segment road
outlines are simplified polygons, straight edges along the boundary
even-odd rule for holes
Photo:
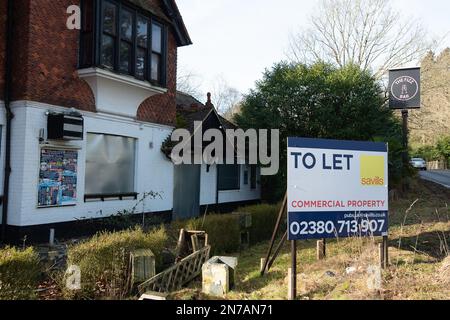
[[[450,189],[450,170],[433,170],[431,171],[422,171],[420,172],[420,176],[422,179],[434,182],[443,186]]]

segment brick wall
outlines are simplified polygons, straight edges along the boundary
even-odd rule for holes
[[[13,100],[29,100],[89,111],[95,111],[95,101],[91,90],[85,81],[79,78],[77,74],[78,50],[78,40],[79,32],[75,30],[67,30],[66,25],[67,14],[66,10],[68,6],[75,4],[79,5],[80,0],[60,0],[56,1],[40,0],[22,0],[16,2],[16,23],[14,51]],[[168,94],[154,96],[143,103],[139,108],[138,119],[146,121],[164,124],[172,124],[175,120],[176,61],[177,49],[174,37],[170,34],[169,39],[168,83]]]
[[[170,33],[168,41],[169,46],[168,53],[167,81],[168,91],[167,93],[154,96],[146,100],[140,107],[138,111],[138,119],[144,121],[154,122],[163,124],[174,125],[176,117],[176,89],[177,55],[177,48],[174,36]]]

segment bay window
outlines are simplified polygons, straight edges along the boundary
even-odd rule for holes
[[[153,84],[162,87],[166,87],[167,27],[164,22],[143,9],[123,0],[82,0],[82,29],[80,35],[80,68],[98,67],[107,69],[120,74],[129,75],[141,80],[148,81]]]

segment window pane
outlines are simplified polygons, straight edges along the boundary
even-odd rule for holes
[[[218,178],[218,189],[221,190],[239,190],[240,188],[240,165],[219,165],[218,168],[219,172],[218,173],[219,177]]]
[[[122,41],[121,40],[120,51],[120,70],[124,72],[131,73],[131,45],[126,42]]]
[[[140,17],[138,17],[137,22],[137,42],[138,46],[144,47],[147,48],[148,40],[148,20]]]
[[[107,67],[112,68],[113,68],[114,64],[114,38],[113,38],[109,36],[103,35],[102,40],[101,60],[101,64]]]
[[[157,81],[159,80],[160,60],[160,56],[157,54],[152,54],[151,69],[151,80],[155,80]]]
[[[144,49],[138,48],[136,54],[136,76],[140,78],[144,78],[145,77],[146,63],[146,50]]]
[[[98,194],[105,195],[126,194],[135,192],[134,184],[135,168],[135,152],[136,140],[132,138],[100,134],[93,134],[89,133],[87,137],[85,193],[88,195],[96,195]]]
[[[82,34],[81,39],[82,47],[81,58],[80,62],[83,67],[91,66],[93,63],[93,37],[92,33],[85,33],[87,34]]]
[[[121,38],[127,40],[131,42],[132,40],[133,20],[133,14],[130,12],[126,10],[122,10],[121,17]]]
[[[152,29],[152,51],[159,53],[162,53],[162,31],[161,27],[155,24],[153,24]]]
[[[113,4],[108,2],[104,2],[103,21],[103,31],[114,35],[116,34],[116,6]]]
[[[93,0],[85,0],[84,2],[82,16],[82,30],[85,32],[89,32],[93,31],[93,18],[94,14],[93,13],[93,9],[94,5],[93,4]]]

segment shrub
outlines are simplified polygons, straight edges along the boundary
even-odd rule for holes
[[[36,298],[35,289],[37,288],[39,279],[41,274],[41,269],[38,255],[32,247],[25,250],[19,250],[15,248],[7,247],[0,250],[0,300],[17,300],[32,299]]]
[[[250,213],[252,217],[252,225],[250,229],[250,244],[252,245],[270,239],[272,235],[275,226],[279,211],[280,207],[279,205],[260,204],[241,208],[237,211],[242,212]]]
[[[75,265],[79,267],[81,271],[81,291],[77,293],[76,298],[93,298],[101,296],[116,298],[123,298],[127,293],[127,273],[130,251],[140,249],[151,249],[155,255],[156,259],[156,269],[160,270],[162,263],[161,253],[168,241],[168,237],[165,229],[162,227],[145,234],[140,228],[131,229],[119,232],[111,233],[106,232],[100,233],[85,242],[72,246],[68,248],[68,265]],[[66,293],[70,296],[73,294],[68,292]]]
[[[205,231],[208,235],[208,239],[211,246],[212,254],[219,254],[232,253],[238,251],[240,246],[240,240],[239,217],[235,215],[229,214],[222,215],[220,214],[212,214],[202,218],[188,221],[185,225],[188,230],[200,230]]]

